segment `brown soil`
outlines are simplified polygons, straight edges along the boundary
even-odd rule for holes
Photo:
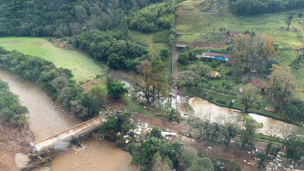
[[[91,88],[95,85],[99,85],[98,84],[95,80],[89,80],[84,83],[80,85],[80,86],[84,88],[86,92],[89,92]]]
[[[194,132],[191,127],[187,125],[183,125],[176,123],[166,121],[160,120],[162,119],[153,118],[145,116],[137,115],[139,114],[135,114],[134,113],[133,118],[135,122],[139,121],[141,122],[145,122],[151,125],[153,125],[159,127],[163,127],[163,128],[175,131],[177,130],[185,132],[185,131],[190,132],[190,131]]]
[[[20,42],[21,41],[8,41],[6,42],[2,42],[5,43],[12,44],[16,44]]]
[[[230,35],[228,35],[225,33],[224,33],[222,41],[222,43],[218,42],[179,42],[179,44],[183,44],[191,46],[195,49],[196,48],[208,48],[219,49],[226,45],[226,43],[230,43],[236,35],[240,34],[243,32],[238,32],[232,31],[231,30]]]
[[[250,165],[247,163],[257,163],[257,161],[253,159],[252,154],[253,153],[248,153],[248,151],[243,149],[243,153],[241,148],[231,147],[227,147],[221,144],[207,141],[199,142],[196,141],[192,142],[190,140],[189,144],[195,148],[198,152],[202,152],[202,153],[210,158],[218,159],[221,158],[228,159],[237,163],[241,166],[242,170],[247,171],[258,171],[263,170]],[[134,113],[133,118],[135,122],[145,122],[151,125],[159,127],[163,127],[164,129],[168,129],[174,131],[178,131],[180,136],[184,136],[185,135],[180,132],[188,132],[197,133],[197,130],[192,128],[188,125],[183,125],[176,123],[164,121],[160,119],[152,118],[135,114]],[[265,147],[267,145],[263,142],[257,142],[256,146],[259,151],[262,151]],[[206,147],[210,147],[209,146],[213,149],[208,149],[208,151],[206,151]],[[246,160],[246,163],[243,161]]]
[[[179,42],[179,44],[183,44],[191,46],[195,49],[196,48],[208,48],[219,49],[223,46],[220,43],[216,42]]]
[[[57,42],[59,41],[55,42],[56,45],[61,48],[65,48],[65,44],[61,42]]]
[[[34,142],[34,137],[31,131],[30,130],[24,131],[21,132],[18,128],[16,128],[8,123],[4,123],[2,127],[3,127],[3,131],[1,128],[0,131],[0,170],[3,171],[19,171],[19,169],[15,166],[14,161],[14,154],[16,153],[20,153],[27,154],[31,151],[32,147],[30,146],[29,142]]]
[[[116,99],[109,96],[108,99],[108,103],[106,105],[107,107],[111,107],[113,110],[118,111],[127,104],[121,99]]]
[[[220,158],[229,159],[230,161],[234,161],[239,164],[244,171],[258,171],[262,170],[262,169],[254,167],[254,166],[247,164],[249,163],[253,163],[257,164],[257,161],[253,159],[253,155],[246,150],[241,151],[243,150],[241,148],[231,147],[227,147],[218,143],[217,143],[205,141],[203,142],[194,142],[190,143],[198,152],[202,152],[202,153],[210,158],[218,159]],[[211,147],[213,149],[207,149],[207,147]],[[246,160],[246,163],[243,161]]]

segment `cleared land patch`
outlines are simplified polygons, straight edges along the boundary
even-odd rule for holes
[[[96,78],[96,76],[106,74],[102,70],[102,68],[91,59],[87,56],[77,51],[71,50],[67,50],[59,48],[54,46],[46,40],[42,38],[14,38],[0,38],[0,46],[4,47],[8,51],[16,50],[27,55],[30,55],[40,57],[44,59],[52,62],[58,67],[66,68],[72,70],[74,77],[75,81],[81,81],[85,82],[87,80],[92,80]],[[105,79],[98,79],[98,83],[105,86]],[[18,43],[6,43],[8,42],[20,42]]]

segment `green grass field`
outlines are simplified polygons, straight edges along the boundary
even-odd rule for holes
[[[170,50],[171,48],[168,44],[164,43],[154,43],[153,40],[154,33],[148,33],[150,34],[143,33],[139,31],[129,30],[129,38],[134,42],[136,42],[141,44],[147,47],[149,47],[149,49],[154,55],[158,56],[161,50],[166,48]]]
[[[67,50],[59,48],[54,46],[49,42],[45,39],[41,38],[15,38],[0,38],[0,46],[4,47],[8,51],[16,50],[25,54],[40,57],[48,61],[52,62],[58,67],[66,68],[72,70],[75,80],[80,81],[84,81],[94,79],[98,75],[104,75],[104,74],[99,64],[94,63],[94,61],[84,54],[74,50]],[[105,79],[99,79],[98,81],[101,85],[105,85]],[[20,42],[13,44],[11,42]]]
[[[275,55],[275,59],[282,65],[288,67],[296,57],[297,53],[299,53],[304,46],[304,17],[299,17],[296,14],[288,32],[286,23],[285,25],[284,16],[285,12],[267,14],[257,15],[243,16],[232,14],[226,7],[221,13],[221,15],[216,15],[216,8],[211,16],[210,11],[203,10],[206,8],[204,1],[206,0],[188,0],[178,4],[178,15],[176,23],[176,30],[184,34],[192,34],[190,35],[183,35],[178,38],[178,42],[212,42],[223,43],[227,37],[227,31],[229,31],[231,35],[236,35],[240,33],[255,31],[256,35],[264,35],[262,34],[272,35],[279,49]],[[292,72],[295,77],[300,89],[304,90],[304,68],[300,68],[297,70],[293,67],[291,67]],[[303,10],[293,10],[287,12],[303,13]],[[303,100],[304,98],[304,94],[300,93]],[[221,28],[225,30],[220,32]]]

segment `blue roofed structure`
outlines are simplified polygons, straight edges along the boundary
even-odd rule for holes
[[[210,59],[214,61],[222,61],[226,62],[229,61],[229,55],[221,53],[210,53],[210,51],[207,52],[209,53],[205,53],[198,55],[196,55],[197,58],[202,59]]]

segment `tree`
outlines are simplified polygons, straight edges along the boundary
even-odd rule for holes
[[[180,84],[181,83],[185,83],[187,88],[190,88],[193,83],[198,83],[200,81],[200,77],[192,71],[182,71],[184,72],[180,72],[178,76]]]
[[[99,132],[97,133],[102,134],[107,134],[105,138],[113,141],[115,141],[117,137],[116,134],[120,132],[121,134],[125,135],[125,133],[129,132],[129,130],[134,128],[134,125],[133,125],[130,120],[131,114],[132,113],[126,112],[122,113],[118,113],[115,115],[108,115],[107,117],[107,121],[102,123],[100,126]]]
[[[112,81],[114,82],[109,83],[107,86],[108,93],[110,94],[114,97],[118,99],[119,98],[126,93],[128,93],[128,91],[125,87],[124,89],[124,84],[121,83],[117,81]]]
[[[92,87],[92,88],[89,92],[89,97],[90,101],[89,108],[90,115],[95,116],[97,115],[102,107],[102,106],[106,104],[106,96],[108,93],[106,88],[103,88],[98,85],[96,85]]]
[[[265,154],[264,154],[260,152],[258,153],[257,154],[257,158],[261,159],[260,160],[258,164],[261,166],[264,166],[264,162],[266,161],[266,157]]]
[[[248,79],[249,81],[252,73],[257,71],[258,70],[263,71],[265,67],[266,68],[268,59],[269,60],[271,60],[275,51],[274,44],[275,42],[272,36],[263,35],[260,37],[250,37],[249,34],[239,35],[235,37],[232,43],[228,48],[230,52],[231,56],[231,60],[229,60],[230,65],[231,64],[234,75],[239,76],[243,71],[248,72],[249,72]]]
[[[286,157],[295,161],[300,160],[301,158],[304,154],[304,140],[300,138],[297,136],[289,136],[289,138],[285,140],[283,144],[285,145],[287,149],[286,152]]]
[[[151,62],[147,59],[140,62],[140,65],[137,66],[137,68],[139,75],[137,78],[137,84],[142,88],[148,103],[150,102],[150,98],[152,95],[152,100],[153,104],[156,98],[156,89],[158,92],[158,98],[159,96],[159,92],[164,91],[168,90],[167,89],[166,79],[163,73],[164,67],[164,63],[160,60],[155,59],[157,58],[152,58]],[[167,93],[162,93],[165,94]]]
[[[290,27],[293,17],[294,13],[286,13],[285,16],[285,25],[286,23],[288,27],[287,30],[289,30],[289,25]]]
[[[192,71],[201,77],[205,76],[208,77],[211,75],[212,68],[211,70],[210,66],[204,64],[203,62],[199,61],[198,61],[196,65],[194,65],[190,66],[188,70],[191,70]]]
[[[108,65],[110,69],[119,69],[120,67],[121,59],[122,58],[117,55],[118,54],[112,53],[108,58],[107,65]]]
[[[189,62],[189,57],[187,52],[183,52],[185,53],[181,53],[178,57],[178,62],[182,64],[187,65]]]
[[[140,76],[138,78],[138,84],[142,87],[144,91],[143,91],[147,100],[147,103],[151,102],[150,101],[150,85],[152,81],[151,80],[151,73],[152,69],[151,62],[147,60],[145,60],[140,62],[140,65],[137,66],[137,69]]]
[[[156,152],[155,157],[157,159],[154,159],[153,168],[152,166],[152,171],[171,171],[173,170],[169,163],[165,158],[165,160],[161,158],[161,157],[158,152],[157,154]]]
[[[160,56],[162,61],[164,61],[170,56],[170,52],[167,48],[165,49],[161,49],[159,56]]]
[[[245,111],[247,112],[249,107],[250,108],[257,106],[259,101],[261,100],[261,96],[259,94],[260,90],[252,84],[246,84],[245,86],[243,85],[239,85],[238,87],[244,90],[242,91],[244,92],[240,93],[239,97],[241,101],[241,104],[245,107]]]
[[[156,127],[153,127],[151,133],[151,137],[154,137],[158,139],[162,139],[163,137],[161,133],[161,130]]]
[[[231,60],[229,60],[229,62],[232,66],[233,73],[237,76],[241,76],[240,75],[244,70],[242,62],[246,59],[246,53],[247,55],[249,50],[250,44],[250,37],[247,33],[246,35],[237,35],[234,39],[230,47],[231,52]],[[247,68],[247,64],[246,62],[245,68]]]
[[[298,69],[301,65],[302,64],[304,63],[304,53],[299,53],[294,61],[295,68]]]
[[[242,143],[242,148],[247,144],[249,148],[254,147],[255,142],[254,137],[255,139],[256,130],[260,128],[262,128],[263,125],[258,123],[253,119],[251,118],[247,118],[245,117],[243,121],[243,122],[245,129],[242,129],[241,132],[241,138],[240,136]]]
[[[296,84],[292,75],[291,74],[290,68],[284,68],[284,67],[273,64],[273,68],[271,69],[271,73],[268,77],[268,81],[266,85],[266,89],[270,94],[271,100],[276,107],[279,107],[284,108],[290,104],[293,100],[296,87]]]

